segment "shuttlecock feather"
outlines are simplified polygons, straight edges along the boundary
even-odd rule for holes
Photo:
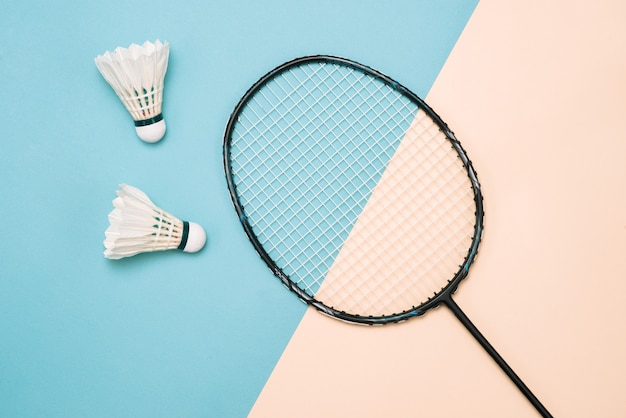
[[[110,259],[118,259],[133,256],[140,253],[176,249],[180,249],[186,252],[197,252],[203,247],[206,241],[206,235],[204,230],[198,223],[183,221],[155,205],[144,192],[134,187],[122,183],[113,202],[114,208],[108,216],[110,226],[106,229],[104,244],[105,248],[104,255]]]
[[[158,40],[153,43],[148,41],[142,45],[132,44],[127,48],[118,47],[112,52],[107,51],[103,54],[96,57],[95,62],[101,74],[114,90],[134,120],[137,134],[142,140],[150,143],[159,141],[165,134],[166,127],[162,112],[164,78],[167,70],[169,55],[169,42],[162,43]]]

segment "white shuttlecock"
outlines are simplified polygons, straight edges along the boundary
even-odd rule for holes
[[[153,43],[147,41],[142,45],[132,44],[127,48],[118,47],[112,52],[107,51],[95,58],[95,63],[102,75],[115,91],[134,120],[137,134],[143,141],[151,143],[159,141],[165,135],[166,127],[162,112],[163,88],[165,75],[167,70],[169,54],[169,42],[162,43],[158,40]]]
[[[104,256],[110,259],[118,259],[133,256],[140,253],[176,249],[180,249],[186,252],[196,252],[203,248],[206,241],[206,235],[204,230],[198,223],[183,221],[156,206],[144,192],[132,186],[121,184],[121,189],[116,192],[117,196],[113,201],[114,208],[108,216],[110,224],[105,233],[104,247],[105,246]]]

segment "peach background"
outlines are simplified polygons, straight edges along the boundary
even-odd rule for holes
[[[626,326],[621,303],[626,290],[624,263],[626,252],[626,133],[626,3],[620,0],[570,1],[511,1],[483,0],[477,8],[426,100],[456,132],[476,167],[485,195],[486,227],[479,257],[454,299],[555,417],[625,417],[626,403],[622,400],[626,367]],[[308,310],[251,412],[250,417],[535,417],[534,409],[446,308],[441,308],[403,324],[372,328],[346,324]]]

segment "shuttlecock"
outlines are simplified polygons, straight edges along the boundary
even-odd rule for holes
[[[159,141],[165,134],[166,126],[162,113],[163,89],[165,75],[167,70],[169,54],[169,42],[162,43],[158,40],[153,43],[147,41],[142,45],[132,44],[127,48],[118,47],[112,52],[107,51],[103,54],[96,57],[95,62],[101,74],[114,90],[134,120],[137,134],[143,141],[151,143]]]
[[[113,202],[114,208],[108,216],[110,224],[105,233],[104,247],[105,246],[104,256],[110,259],[118,259],[133,256],[140,253],[160,251],[172,249],[180,249],[186,252],[196,252],[203,248],[206,241],[206,235],[204,229],[196,223],[181,220],[155,205],[144,192],[134,187],[122,183]]]

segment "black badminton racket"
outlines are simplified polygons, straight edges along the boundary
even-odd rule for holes
[[[227,182],[234,205],[244,229],[257,252],[282,283],[306,302],[325,314],[345,321],[371,325],[402,321],[423,314],[429,309],[442,304],[448,307],[544,417],[552,416],[472,323],[451,297],[467,274],[477,254],[483,228],[483,200],[477,175],[464,149],[443,121],[415,94],[380,72],[344,58],[328,56],[308,56],[290,61],[269,72],[251,87],[236,106],[226,126],[223,153]]]

